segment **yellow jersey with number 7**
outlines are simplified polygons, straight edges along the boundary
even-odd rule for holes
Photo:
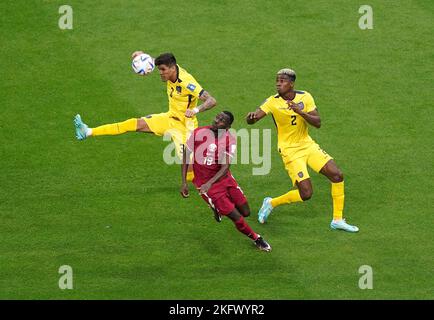
[[[175,82],[167,81],[167,92],[169,103],[169,113],[171,117],[174,117],[183,122],[185,118],[185,113],[187,109],[192,109],[197,106],[199,96],[203,93],[203,89],[199,83],[195,79],[195,78],[184,69],[177,64],[177,79]]]

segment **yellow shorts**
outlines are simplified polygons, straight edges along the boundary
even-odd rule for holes
[[[280,152],[286,169],[291,179],[294,186],[295,186],[296,182],[300,182],[309,178],[310,178],[307,168],[307,165],[319,174],[320,171],[329,160],[333,159],[332,157],[319,147],[319,145],[314,142],[306,145],[293,150],[284,149]]]
[[[182,159],[183,145],[185,145],[186,141],[193,130],[198,127],[198,122],[196,118],[191,118],[180,119],[176,117],[170,115],[168,111],[167,113],[152,114],[142,118],[147,124],[152,132],[157,135],[162,136],[166,134],[170,134],[171,138],[175,145],[176,151],[179,158]]]

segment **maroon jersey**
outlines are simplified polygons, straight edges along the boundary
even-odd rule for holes
[[[226,163],[227,155],[230,159],[234,156],[236,149],[236,138],[228,131],[224,130],[220,130],[222,134],[218,137],[216,137],[210,126],[195,128],[187,142],[187,147],[193,154],[193,165],[194,177],[193,182],[197,188],[198,187],[210,180],[220,170],[222,165]],[[222,179],[232,174],[228,171],[226,175],[221,178]]]

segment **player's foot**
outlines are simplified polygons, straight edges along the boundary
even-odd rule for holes
[[[337,230],[337,229],[342,230],[349,232],[358,232],[359,230],[360,229],[356,226],[353,226],[346,223],[345,219],[340,219],[342,220],[332,220],[331,224],[330,225],[331,228]]]
[[[258,219],[259,223],[264,224],[267,219],[273,209],[272,205],[271,204],[271,199],[270,197],[266,197],[263,201],[262,207],[260,209],[258,213]]]
[[[214,217],[217,222],[221,222],[222,221],[222,217],[221,216],[217,211],[216,209],[213,209],[214,215]]]
[[[263,251],[270,252],[272,249],[270,245],[259,235],[258,234],[258,238],[254,241],[257,248],[258,248]]]
[[[87,135],[88,127],[85,123],[82,122],[81,117],[79,114],[77,114],[74,119],[74,123],[76,132],[76,137],[78,140],[82,140],[86,139]]]

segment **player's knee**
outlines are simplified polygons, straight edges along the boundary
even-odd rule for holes
[[[243,217],[247,217],[250,216],[250,208],[247,202],[241,205],[237,205],[236,207],[240,213]]]
[[[299,189],[301,199],[304,201],[305,201],[309,200],[312,196],[313,195],[313,191],[312,188],[301,188],[303,189]]]
[[[337,183],[342,182],[344,179],[343,173],[339,170],[337,170],[332,176],[331,178],[332,182]]]
[[[245,210],[243,212],[242,210],[242,215],[245,217],[249,217],[250,215],[250,210],[246,210],[248,211]]]
[[[148,129],[148,125],[147,125],[146,121],[140,118],[139,119],[135,119],[137,120],[137,124],[136,131],[142,131]]]

